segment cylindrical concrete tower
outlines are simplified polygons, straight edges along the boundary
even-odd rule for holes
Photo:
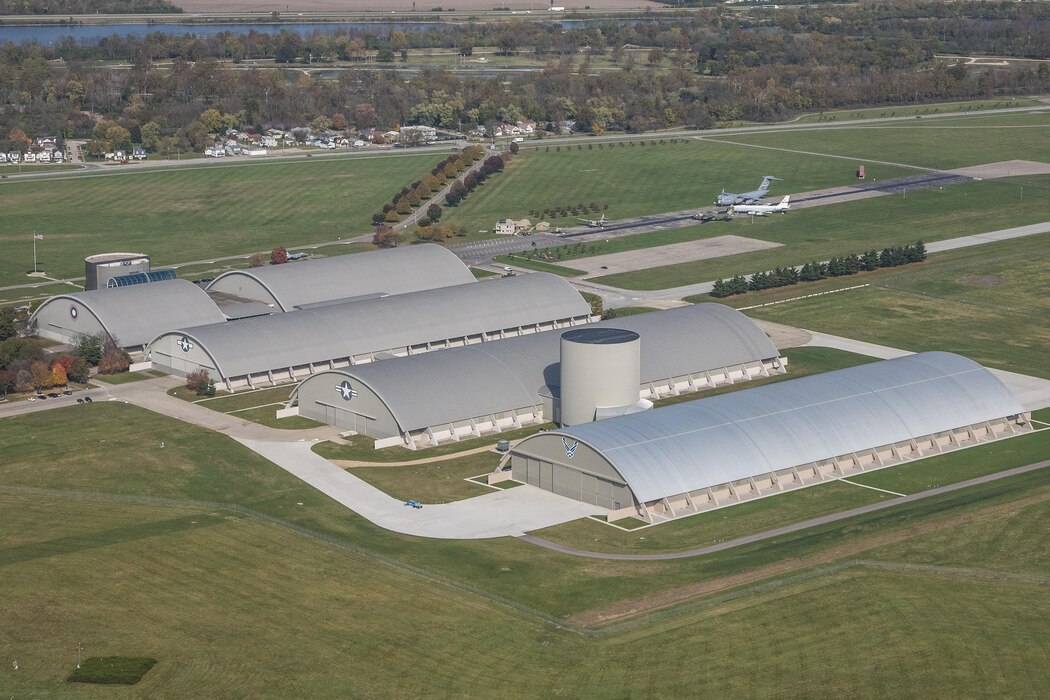
[[[603,327],[582,327],[561,334],[560,389],[560,419],[563,427],[594,421],[599,418],[622,414],[639,402],[640,368],[640,336],[633,331]]]
[[[88,256],[85,260],[85,290],[106,289],[109,279],[138,272],[150,272],[150,258],[147,254],[127,253],[108,253]]]

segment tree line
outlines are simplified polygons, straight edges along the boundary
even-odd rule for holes
[[[985,48],[1009,56],[1050,54],[1050,5],[1030,3],[943,6],[933,3],[933,18],[918,13],[926,4],[784,8],[775,12],[710,10],[668,21],[595,22],[571,28],[544,22],[443,23],[419,32],[346,30],[334,33],[222,34],[203,38],[155,33],[142,38],[112,36],[89,46],[63,40],[51,45],[0,45],[0,136],[13,131],[95,139],[99,144],[138,143],[165,154],[201,149],[222,128],[252,129],[301,127],[388,128],[414,123],[461,130],[529,119],[554,130],[571,120],[579,132],[644,131],[669,127],[706,128],[732,120],[776,121],[800,112],[1032,93],[1050,89],[1050,68],[1044,63],[1020,63],[1002,67],[949,65],[933,56],[939,52],[981,53]],[[471,53],[479,46],[532,55],[545,67],[529,73],[487,78],[429,67],[407,75],[368,65],[382,46],[424,52],[436,47]],[[244,65],[262,59],[313,64],[343,60],[345,69],[329,79],[295,70]],[[595,71],[591,60],[610,60],[615,70]],[[102,61],[127,62],[116,71]]]
[[[928,255],[924,244],[921,240],[913,245],[887,247],[880,251],[870,250],[860,254],[849,254],[833,258],[826,262],[811,261],[799,267],[785,266],[762,272],[755,273],[748,277],[737,275],[731,278],[716,280],[709,296],[720,298],[819,280],[831,277],[849,276],[864,271],[870,271],[924,261]]]

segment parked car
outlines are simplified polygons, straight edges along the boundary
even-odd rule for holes
[[[67,389],[62,392],[65,395],[72,395],[73,393],[71,390]]]
[[[60,398],[61,396],[62,395],[56,392],[50,392],[46,395],[50,398]]]
[[[84,398],[84,402],[86,403],[90,403],[92,402],[92,398],[89,396],[85,396]]]

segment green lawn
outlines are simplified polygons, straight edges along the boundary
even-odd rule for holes
[[[754,189],[761,174],[774,173],[785,179],[783,192],[802,191],[855,183],[855,164],[834,159],[766,151],[688,139],[662,145],[634,145],[594,144],[575,146],[548,145],[524,150],[509,163],[505,171],[471,194],[460,206],[447,210],[443,220],[452,223],[473,239],[479,230],[490,230],[498,219],[508,218],[536,220],[535,212],[554,207],[594,204],[604,209],[608,220],[709,206],[721,189]],[[881,179],[906,174],[896,167],[869,165],[869,176]],[[544,218],[559,227],[581,225],[574,215],[563,218]],[[588,213],[580,218],[597,218],[598,214]]]
[[[243,392],[211,398],[188,397],[188,399],[199,405],[219,412],[226,413],[262,406],[268,406],[272,404],[287,402],[295,385],[290,384],[286,386]]]
[[[5,254],[0,260],[0,285],[25,281],[24,271],[32,269],[32,237],[28,232],[38,231],[46,236],[37,246],[40,268],[52,275],[76,277],[83,274],[83,258],[100,250],[140,250],[151,254],[154,266],[266,250],[281,244],[289,247],[329,241],[369,232],[371,215],[403,186],[422,176],[441,158],[440,154],[414,156],[307,160],[287,162],[217,165],[99,175],[74,175],[44,180],[6,183],[0,187],[0,207],[5,213],[5,226],[0,238]],[[60,200],[63,207],[50,206]]]
[[[1004,98],[998,99],[912,105],[878,107],[862,109],[831,111],[804,115],[793,121],[799,123],[855,120],[860,119],[911,116],[916,115],[935,116],[950,112],[960,112],[973,111],[979,114],[982,110],[1037,106],[1041,103],[1029,98]]]
[[[834,256],[914,242],[919,239],[928,242],[1041,222],[1049,217],[1042,192],[1050,193],[1050,175],[1031,178],[981,181],[939,189],[925,190],[800,210],[781,216],[751,220],[738,217],[735,221],[687,228],[697,235],[731,234],[782,243],[784,247],[590,278],[594,282],[630,289],[647,290],[664,289],[766,270],[782,265],[799,265],[811,260],[825,260]],[[1019,188],[1022,184],[1029,195],[1020,200]]]
[[[1021,536],[1022,549],[998,554],[997,569],[1046,573],[1046,551],[1036,545],[1047,523],[1046,508],[984,517],[982,508],[1050,495],[1050,476],[1038,472],[937,499],[697,560],[662,562],[618,562],[569,558],[513,539],[458,542],[401,537],[376,528],[231,440],[125,404],[99,404],[0,421],[0,567],[5,595],[0,598],[0,646],[17,655],[21,670],[0,669],[2,686],[17,697],[66,694],[77,640],[87,656],[150,656],[159,662],[135,688],[136,697],[385,696],[393,694],[623,696],[694,693],[699,684],[715,696],[806,694],[816,681],[835,694],[856,695],[883,689],[887,695],[1044,695],[1050,686],[1044,621],[1050,609],[1041,587],[1015,580],[970,579],[919,572],[902,574],[857,568],[817,570],[590,631],[550,615],[588,617],[599,606],[795,559],[946,516],[996,523],[1003,542]],[[886,563],[938,556],[946,565],[966,556],[965,531],[947,528],[861,552]],[[19,486],[59,490],[51,493],[11,491]],[[232,510],[194,501],[223,502],[250,510]],[[655,528],[622,535],[635,538],[660,532]],[[912,547],[894,558],[891,547]]]
[[[748,310],[753,317],[917,351],[942,350],[957,352],[988,366],[1050,378],[1050,233],[934,254],[925,264],[818,283],[813,291],[870,281],[871,287]],[[749,300],[750,294],[729,300],[735,305],[763,303],[765,293]],[[791,288],[793,295],[806,294],[807,284]]]
[[[349,472],[394,497],[403,500],[415,499],[425,504],[437,504],[460,500],[490,493],[491,489],[464,479],[492,472],[498,464],[501,456],[490,452],[485,452],[419,465],[351,468]]]
[[[842,127],[825,130],[805,130],[760,134],[727,136],[724,140],[801,151],[852,157],[862,160],[867,158],[927,167],[952,168],[1016,159],[1050,162],[1050,140],[1047,135],[1050,124],[1050,114],[1044,112],[1039,114],[1025,113],[961,119],[917,120],[913,123]],[[1009,128],[1013,126],[1036,126],[1036,128]],[[983,126],[982,119],[994,120]]]
[[[120,385],[140,381],[149,380],[159,375],[148,371],[141,372],[126,372],[115,374],[96,374],[92,376],[92,380],[114,385]]]
[[[346,438],[348,444],[337,444],[325,441],[316,444],[311,448],[315,453],[329,460],[345,460],[367,462],[404,462],[430,459],[437,456],[442,456],[485,447],[494,448],[499,440],[517,440],[552,427],[551,422],[512,430],[506,430],[501,433],[447,443],[419,450],[412,450],[397,446],[377,450],[374,446],[375,439],[362,435],[354,435]]]

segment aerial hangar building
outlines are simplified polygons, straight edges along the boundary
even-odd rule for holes
[[[518,443],[508,454],[513,479],[610,509],[610,519],[631,516],[654,522],[770,495],[1030,430],[1030,417],[1009,390],[989,371],[963,356],[941,352],[927,352],[744,390],[713,397],[536,434]]]
[[[475,278],[468,267],[452,252],[436,244],[422,244],[366,253],[343,255],[300,262],[229,271],[221,274],[209,283],[206,289],[211,294],[262,303],[277,312],[287,312],[322,303],[337,303],[473,283]]]
[[[225,322],[226,317],[210,297],[198,286],[188,281],[175,279],[150,283],[61,294],[45,300],[29,319],[29,326],[38,336],[73,345],[83,336],[101,334],[129,349],[143,347],[163,332],[182,326]]]
[[[289,404],[299,406],[297,414],[376,438],[376,447],[402,445],[413,449],[549,421],[562,422],[561,351],[562,336],[575,331],[550,330],[542,333],[320,372],[303,381],[293,392]],[[607,400],[610,410],[638,410],[637,402],[676,395],[785,371],[777,348],[753,321],[731,307],[710,303],[648,313],[581,326],[599,333],[617,331],[635,334],[640,339],[635,358],[638,363],[630,386],[598,377],[602,385],[616,386],[624,398]]]
[[[86,290],[48,298],[30,318],[40,336],[72,345],[82,336],[103,333],[130,350],[140,349],[162,333],[181,327],[190,327],[273,314],[321,304],[330,304],[473,283],[475,279],[469,268],[450,251],[432,243],[399,248],[227,272],[214,279],[206,289],[187,281],[175,279],[173,270],[149,270],[149,256],[121,253],[90,256],[85,260]]]
[[[258,318],[171,330],[160,335],[147,347],[147,357],[154,367],[180,376],[202,369],[228,389],[289,381],[321,371],[405,355],[415,355],[437,349],[474,344],[592,322],[589,305],[567,281],[549,273],[534,274],[342,303],[312,305],[307,308]]]

